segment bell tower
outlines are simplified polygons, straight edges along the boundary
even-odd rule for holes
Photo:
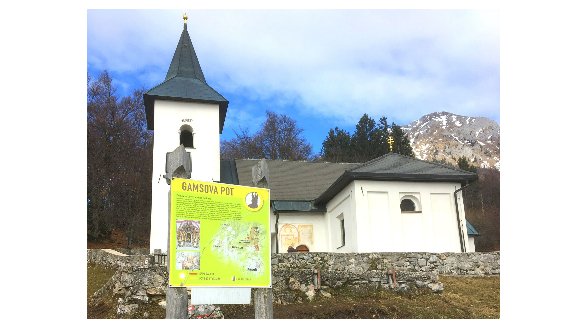
[[[172,152],[181,144],[191,157],[192,170],[191,179],[203,181],[220,181],[220,140],[228,105],[228,101],[207,84],[187,29],[187,15],[184,15],[183,30],[164,81],[143,94],[148,129],[153,131],[154,138],[153,149],[152,194],[150,247],[151,254],[156,248],[167,252],[168,220],[168,195],[169,187],[164,176],[166,172],[165,164],[167,152]]]

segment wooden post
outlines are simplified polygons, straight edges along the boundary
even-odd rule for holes
[[[188,303],[188,298],[187,289],[183,287],[168,287],[166,294],[166,319],[187,319],[188,309],[187,311]]]
[[[191,159],[182,144],[172,152],[167,153],[166,166],[166,173],[165,177],[169,186],[173,177],[184,178],[191,178]],[[166,294],[166,319],[188,319],[188,297],[187,288],[183,287],[172,287],[168,286]],[[171,219],[170,220],[171,208],[171,192],[169,189],[168,198],[168,227],[169,231],[167,237],[167,273],[170,274],[170,265],[173,261],[169,259],[170,243],[170,236],[169,238]]]
[[[253,302],[255,310],[255,319],[273,319],[273,295],[272,288],[257,288],[253,290]],[[258,164],[252,167],[252,179],[255,186],[261,188],[268,188],[268,181],[269,179],[268,166],[263,158]]]
[[[273,319],[273,297],[272,288],[256,288],[254,291],[254,297],[255,319]]]

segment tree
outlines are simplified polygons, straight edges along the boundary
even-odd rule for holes
[[[384,155],[392,151],[392,149],[389,143],[389,139],[391,132],[391,128],[388,123],[386,116],[382,116],[379,120],[377,127],[377,131],[374,138],[372,142],[372,155],[371,159]]]
[[[355,162],[365,162],[377,157],[377,147],[375,147],[376,142],[378,142],[380,136],[375,121],[366,114],[364,114],[360,119],[356,126],[355,131],[351,138],[351,150],[352,160]]]
[[[266,119],[261,128],[256,134],[251,136],[246,129],[239,132],[235,132],[236,137],[230,140],[222,142],[221,149],[221,154],[223,159],[245,158],[261,158],[274,159],[297,160],[306,160],[310,157],[311,151],[311,147],[307,141],[301,136],[303,129],[299,128],[294,120],[286,115],[267,111],[266,114]]]
[[[337,127],[333,128],[335,129],[330,129],[326,138],[322,144],[321,154],[322,158],[328,161],[335,162],[352,162],[351,144],[350,146],[351,138],[350,134],[346,131]]]
[[[116,97],[116,89],[108,72],[104,71],[95,81],[88,75],[87,90],[87,240],[100,241],[108,238],[114,228],[125,231],[129,246],[135,236],[148,237],[151,191],[150,179],[152,172],[152,136],[147,130],[143,102],[143,92],[139,90],[134,91],[131,96],[120,98]]]
[[[247,159],[245,158],[259,159],[264,157],[260,135],[251,136],[247,130],[242,130],[239,132],[235,132],[236,137],[227,141],[222,141],[221,146],[221,157],[224,159]]]
[[[478,180],[468,186],[463,190],[466,219],[477,229],[480,235],[475,238],[476,251],[481,252],[500,251],[500,173],[497,169],[477,168]]]
[[[477,170],[477,168],[470,163],[467,158],[463,157],[459,157],[457,161],[457,164],[460,169],[471,172],[476,172]]]
[[[414,157],[414,154],[411,145],[407,136],[404,132],[401,127],[397,125],[393,122],[391,126],[391,131],[390,135],[392,136],[393,140],[392,148],[392,152],[396,153],[410,157]]]
[[[400,127],[394,123],[389,126],[386,116],[380,118],[378,124],[365,113],[360,119],[353,134],[349,138],[349,145],[347,137],[350,135],[343,130],[336,128],[328,132],[328,135],[322,144],[321,157],[322,160],[337,162],[341,161],[354,162],[365,162],[384,155],[390,152],[393,152],[412,157],[414,156],[410,143],[406,135]],[[393,137],[392,149],[389,144],[389,137]]]

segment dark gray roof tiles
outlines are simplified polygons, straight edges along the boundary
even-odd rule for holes
[[[476,180],[477,176],[473,173],[396,154],[388,154],[365,163],[339,163],[279,160],[266,160],[269,170],[269,187],[271,191],[271,200],[290,201],[314,201],[316,205],[327,202],[349,183],[354,180],[401,181],[434,182],[459,182],[464,183]],[[242,159],[233,161],[235,165],[230,165],[227,160],[223,160],[222,171],[233,171],[235,166],[236,173],[232,174],[226,173],[222,174],[222,182],[252,186],[252,167],[258,163],[259,159]]]
[[[426,182],[457,182],[464,183],[476,180],[478,176],[474,173],[455,169],[450,167],[392,153],[389,153],[353,168],[342,175],[318,197],[314,201],[316,205],[324,204],[332,198],[347,185],[354,180],[395,181]]]
[[[197,79],[178,76],[174,76],[145,93],[150,96],[159,96],[160,98],[193,100],[204,101],[208,101],[212,103],[228,102],[225,98],[207,84]]]
[[[419,175],[432,175],[453,176],[457,177],[475,175],[474,173],[469,172],[443,165],[429,162],[393,153],[389,153],[365,163],[353,169],[352,172],[357,173],[375,173]]]
[[[228,101],[220,94],[207,84],[192,43],[187,30],[187,25],[184,23],[184,28],[178,43],[166,76],[165,81],[146,92],[143,96],[147,121],[147,127],[150,131],[154,129],[154,99],[172,100],[188,102],[198,102],[218,104],[220,107],[220,115],[219,132],[222,132],[228,105]]]
[[[167,74],[165,80],[169,79],[176,76],[198,79],[204,83],[206,82],[203,72],[200,65],[187,29],[187,24],[184,22],[184,27],[178,43],[173,57]]]
[[[266,160],[269,170],[269,186],[271,193],[271,200],[308,201],[312,201],[322,193],[339,177],[348,169],[355,167],[360,164],[354,163],[337,163],[321,162],[299,161],[275,160]],[[260,160],[248,159],[236,160],[237,174],[240,185],[252,186],[252,167],[257,164]]]

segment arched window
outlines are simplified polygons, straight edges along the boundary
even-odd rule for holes
[[[421,204],[419,198],[419,193],[403,193],[400,202],[400,208],[402,213],[417,212],[421,212]]]
[[[193,130],[191,126],[187,125],[182,125],[180,129],[180,144],[181,144],[186,148],[194,148],[193,139]]]
[[[402,212],[409,211],[415,211],[415,203],[410,199],[403,199],[400,204],[400,207]]]

